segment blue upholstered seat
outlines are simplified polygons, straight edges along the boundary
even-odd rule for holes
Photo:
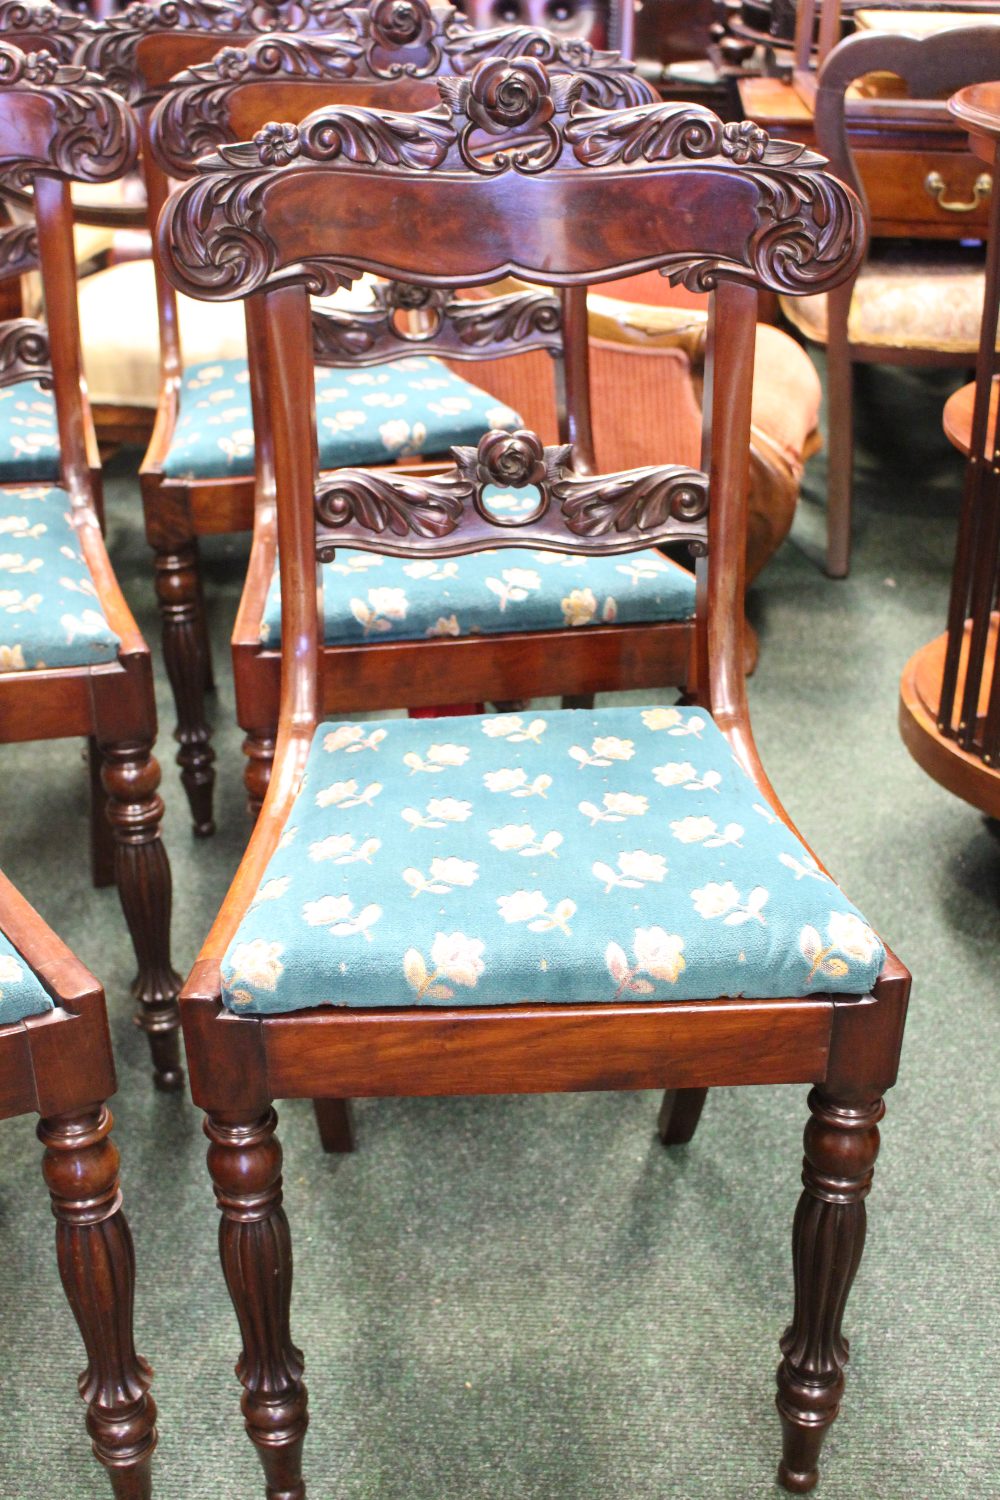
[[[433,358],[414,357],[364,370],[316,368],[316,406],[320,469],[382,464],[413,455],[446,453],[453,444],[476,443],[483,433],[494,428],[517,428],[520,420],[516,413]],[[166,477],[183,480],[250,476],[254,468],[254,445],[248,370],[244,360],[228,359],[187,369],[183,377],[178,422],[164,468]]]
[[[223,1001],[236,1012],[268,1014],[328,1004],[355,1007],[707,999],[719,996],[790,997],[826,992],[867,993],[880,970],[885,950],[865,920],[767,805],[703,710],[656,707],[325,724],[316,733],[299,796],[255,897],[222,962]]]
[[[679,620],[691,617],[695,606],[694,575],[653,550],[622,556],[584,558],[546,551],[514,548],[435,560],[407,560],[346,549],[339,550],[334,561],[323,566],[325,640],[328,645],[526,631],[585,626]],[[280,586],[276,571],[266,600],[261,637],[269,645],[280,643]]]
[[[30,1016],[41,1014],[53,1009],[53,1001],[34,973],[2,932],[0,932],[0,1026],[9,1025]]]
[[[87,666],[116,660],[120,642],[103,613],[70,518],[70,499],[65,490],[42,485],[0,489],[0,672],[33,670],[44,667]]]
[[[54,397],[51,391],[43,390],[38,380],[26,380],[0,389],[0,483],[31,481],[58,481],[60,474],[60,454]]]

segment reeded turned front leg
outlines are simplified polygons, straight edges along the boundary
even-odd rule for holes
[[[109,1135],[113,1118],[105,1105],[96,1105],[80,1113],[41,1120],[37,1131],[44,1146],[43,1171],[57,1222],[56,1243],[61,1281],[84,1341],[89,1365],[79,1379],[79,1391],[88,1405],[87,1424],[96,1458],[106,1467],[116,1500],[151,1500],[151,1458],[157,1441],[155,1404],[148,1393],[153,1371],[135,1352],[133,1337],[134,1253],[130,1231],[121,1208],[117,1150]]]
[[[667,1146],[689,1143],[692,1139],[703,1109],[708,1090],[703,1088],[665,1090],[658,1118],[658,1133],[663,1144]]]
[[[818,1459],[826,1431],[837,1416],[844,1387],[843,1369],[848,1357],[848,1345],[841,1332],[842,1314],[862,1255],[866,1230],[865,1200],[870,1189],[879,1145],[878,1123],[885,1112],[882,1098],[838,1099],[815,1087],[808,1098],[812,1115],[805,1131],[804,1188],[795,1217],[793,1235],[795,1306],[793,1321],[780,1342],[783,1357],[777,1372],[777,1405],[783,1427],[783,1458],[778,1471],[779,1482],[792,1493],[810,1492],[818,1480]]]
[[[247,806],[251,817],[256,820],[260,812],[270,781],[275,753],[276,739],[273,728],[247,732],[242,747],[246,762],[244,769],[244,783],[247,793]]]
[[[211,679],[211,665],[206,653],[207,635],[203,612],[196,542],[192,539],[155,552],[155,585],[161,613],[164,660],[175,701],[178,723],[174,734],[179,746],[177,761],[190,807],[195,835],[202,837],[211,835],[215,828],[212,807],[215,776],[213,751],[205,704],[206,683]]]
[[[248,1433],[257,1448],[265,1472],[267,1500],[304,1500],[306,1490],[301,1476],[302,1450],[308,1419],[302,1355],[291,1341],[289,1321],[292,1280],[292,1258],[289,1228],[282,1204],[281,1149],[275,1133],[278,1116],[272,1109],[250,1120],[217,1112],[206,1117],[205,1129],[210,1141],[208,1164],[221,1214],[219,1240],[221,1263],[242,1334],[243,1350],[235,1370],[244,1388],[242,1407]]]
[[[115,841],[115,878],[139,967],[131,990],[138,1002],[135,1020],[148,1035],[157,1086],[166,1090],[179,1089],[184,1081],[180,1063],[178,994],[182,982],[170,962],[171,875],[166,853],[159,833],[164,806],[159,794],[160,768],[147,743],[104,745],[102,779],[108,795],[108,815]]]

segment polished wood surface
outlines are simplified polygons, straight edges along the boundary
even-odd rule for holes
[[[617,116],[567,117],[545,72],[523,58],[497,70],[478,68],[464,91],[442,89],[443,109],[410,119],[324,110],[301,127],[293,160],[273,166],[252,147],[213,163],[171,198],[159,223],[159,251],[176,286],[205,299],[245,296],[259,303],[265,389],[271,417],[283,612],[279,726],[272,779],[249,847],[182,995],[183,1022],[195,1097],[207,1111],[211,1171],[223,1218],[220,1241],[224,1270],[243,1336],[243,1411],[271,1493],[303,1500],[302,1451],[307,1419],[302,1359],[289,1330],[292,1263],[272,1100],[289,1093],[330,1102],[352,1095],[665,1087],[664,1139],[687,1138],[710,1084],[811,1080],[804,1186],[792,1239],[797,1309],[782,1345],[778,1405],[785,1440],[779,1479],[793,1493],[814,1486],[822,1437],[839,1410],[846,1350],[839,1323],[864,1241],[864,1204],[877,1147],[882,1095],[895,1078],[909,976],[891,955],[871,995],[754,1001],[713,997],[681,1005],[522,1005],[478,1009],[365,1011],[327,1008],[266,1018],[232,1015],[221,1006],[220,965],[291,812],[324,696],[315,566],[333,531],[387,554],[434,556],[511,539],[505,530],[484,525],[480,487],[501,463],[517,483],[544,470],[543,504],[517,531],[537,544],[588,552],[632,550],[684,523],[698,559],[691,698],[713,715],[765,800],[787,820],[757,756],[745,702],[743,609],[751,384],[758,286],[779,290],[825,289],[856,269],[865,238],[857,200],[830,176],[761,138],[744,154],[744,137],[693,106],[656,105]],[[566,489],[565,459],[543,454],[535,434],[492,434],[448,473],[405,491],[389,472],[352,471],[317,496],[310,313],[304,278],[323,286],[335,265],[429,283],[487,284],[506,271],[556,287],[575,287],[643,265],[668,265],[691,286],[711,291],[702,467],[709,501],[669,505],[673,472],[646,473],[650,510],[636,502],[636,476],[579,476],[601,522],[588,527]],[[780,231],[763,255],[755,249],[777,192],[798,202],[794,255],[785,253]],[[347,129],[373,145],[369,156],[313,150]],[[364,499],[377,482],[401,523],[379,530]],[[344,207],[362,192],[368,209],[365,234]],[[489,130],[481,156],[466,125],[471,117]]]
[[[101,533],[99,499],[93,484],[94,454],[80,347],[70,181],[111,181],[134,165],[138,139],[130,112],[117,96],[95,84],[80,82],[79,69],[54,63],[44,67],[45,82],[31,82],[38,67],[15,48],[0,43],[0,153],[5,168],[32,186],[39,260],[46,307],[46,334],[56,409],[62,485],[67,492],[72,523],[102,611],[121,643],[117,660],[100,666],[0,672],[0,738],[15,741],[82,736],[95,740],[101,757],[102,808],[113,838],[115,877],[139,968],[133,985],[137,1022],[148,1034],[157,1085],[169,1089],[181,1086],[177,1001],[180,980],[170,962],[171,874],[159,832],[164,807],[158,794],[159,768],[154,756],[156,717],[150,656],[114,575]]]
[[[56,1222],[56,1247],[60,1278],[86,1348],[87,1366],[78,1384],[88,1408],[87,1425],[95,1456],[105,1468],[115,1500],[152,1500],[151,1460],[157,1442],[155,1402],[148,1393],[153,1371],[136,1353],[133,1340],[134,1253],[118,1182],[118,1152],[109,1134],[113,1121],[105,1102],[116,1087],[104,995],[100,985],[0,873],[0,930],[53,998],[53,1010],[0,1028],[0,1119],[31,1112],[39,1114],[38,1135],[44,1147],[42,1168]],[[39,1424],[51,1435],[50,1417]]]

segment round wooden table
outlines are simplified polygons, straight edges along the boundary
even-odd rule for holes
[[[952,97],[947,108],[968,130],[972,150],[993,169],[983,321],[975,382],[952,395],[945,407],[944,426],[947,436],[967,457],[965,490],[960,517],[947,630],[914,654],[903,671],[900,687],[899,723],[903,741],[918,764],[941,785],[992,817],[1000,819],[1000,680],[996,675],[999,616],[994,606],[1000,583],[1000,450],[997,446],[998,367],[996,341],[1000,301],[1000,82],[969,86]]]

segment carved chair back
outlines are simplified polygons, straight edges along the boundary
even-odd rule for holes
[[[0,39],[17,47],[24,53],[48,52],[65,64],[71,62],[93,28],[93,23],[83,15],[45,0],[40,3],[30,3],[26,0],[0,0]]]
[[[884,72],[896,75],[907,85],[909,97],[905,104],[908,118],[914,115],[914,101],[922,101],[927,114],[937,119],[945,116],[944,100],[958,88],[976,82],[986,82],[1000,77],[1000,29],[990,26],[957,28],[924,37],[877,33],[856,34],[830,50],[819,72],[815,106],[816,141],[835,172],[853,188],[867,208],[867,200],[848,137],[846,93],[853,82],[869,73]],[[890,119],[895,103],[886,99],[879,106]]]
[[[328,108],[306,118],[294,132],[295,148],[275,162],[269,135],[202,159],[198,177],[171,197],[159,222],[158,254],[177,288],[209,301],[249,297],[260,303],[266,336],[263,377],[274,428],[283,619],[282,737],[303,735],[318,715],[319,649],[316,567],[339,544],[414,558],[523,545],[591,555],[628,552],[657,543],[686,542],[699,560],[696,691],[753,759],[743,707],[742,604],[752,367],[758,287],[798,293],[821,291],[852,273],[864,248],[859,201],[802,147],[770,142],[755,125],[726,125],[699,106],[657,105],[610,113],[577,102],[579,81],[521,57],[499,74],[489,61],[468,78],[440,79],[440,107],[417,116]],[[555,288],[574,288],[654,267],[712,294],[703,471],[665,467],[592,477],[573,473],[567,446],[545,448],[533,433],[488,433],[475,449],[456,449],[453,469],[435,479],[344,470],[318,486],[309,297],[370,269],[430,286],[487,284],[510,272]],[[514,515],[490,508],[496,489],[518,491],[523,501]]]
[[[322,38],[298,35],[261,38],[244,49],[225,47],[207,63],[190,67],[169,82],[149,121],[149,146],[158,168],[175,179],[191,175],[199,155],[257,134],[264,154],[279,162],[295,150],[297,122],[320,106],[344,104],[359,108],[381,103],[405,110],[435,104],[437,77],[468,75],[479,62],[489,61],[498,79],[510,57],[529,55],[546,65],[555,76],[572,68],[582,102],[609,108],[653,102],[652,91],[616,53],[599,52],[583,41],[564,42],[546,32],[525,27],[502,27],[478,33],[449,5],[420,0],[399,0],[391,9],[378,4],[344,11],[350,30]],[[374,288],[374,306],[364,313],[314,309],[314,354],[318,364],[353,366],[380,363],[420,352],[460,361],[479,361],[544,350],[553,356],[560,433],[577,441],[582,460],[592,465],[593,444],[584,367],[587,343],[586,292],[569,295],[564,309],[551,293],[527,291],[477,302],[457,298],[449,288],[381,283]],[[248,328],[261,494],[266,491],[269,465],[266,410],[255,374],[260,333]],[[563,361],[564,322],[570,363]]]
[[[32,189],[35,222],[15,225],[0,234],[0,275],[40,265],[48,326],[21,318],[0,326],[0,386],[28,378],[42,378],[54,388],[63,482],[76,505],[91,506],[82,359],[77,304],[71,183],[105,183],[120,177],[136,163],[139,136],[128,106],[82,66],[60,63],[52,53],[25,53],[6,42],[0,43],[0,176],[17,189]]]

